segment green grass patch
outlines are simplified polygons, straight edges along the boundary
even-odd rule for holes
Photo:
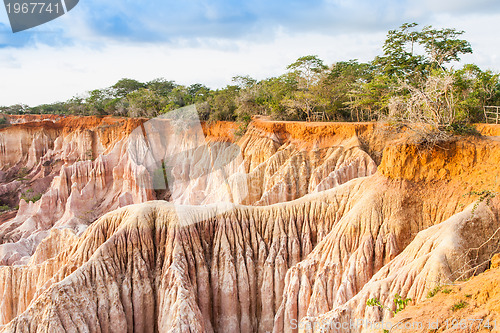
[[[460,301],[456,303],[451,307],[452,312],[453,311],[454,312],[464,308],[468,305],[468,303],[464,301]]]
[[[26,177],[29,173],[29,170],[25,167],[23,167],[17,172],[16,179],[20,181],[24,181],[27,180]]]
[[[441,291],[442,287],[442,286],[436,286],[436,287],[429,291],[427,295],[427,298],[430,298],[434,296],[440,291]]]
[[[42,193],[34,194],[32,189],[28,189],[25,193],[21,195],[21,199],[23,199],[27,202],[37,202],[41,198],[43,194]]]

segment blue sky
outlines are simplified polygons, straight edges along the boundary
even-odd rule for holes
[[[67,99],[90,89],[106,87],[124,76],[146,81],[160,76],[185,84],[199,82],[215,88],[229,84],[233,75],[248,74],[259,79],[283,73],[287,65],[303,54],[317,54],[327,63],[356,58],[366,62],[379,53],[387,30],[395,28],[407,21],[439,27],[452,27],[466,31],[464,37],[472,43],[474,54],[464,58],[464,62],[474,62],[485,68],[500,70],[500,40],[498,36],[500,17],[500,0],[423,0],[419,1],[389,0],[376,1],[360,0],[254,0],[246,1],[220,0],[213,1],[187,0],[177,1],[81,0],[77,6],[61,18],[30,30],[14,34],[10,30],[5,8],[0,9],[0,106],[23,102],[32,105]]]

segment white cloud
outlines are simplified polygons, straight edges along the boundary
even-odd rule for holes
[[[247,74],[259,79],[282,74],[286,71],[286,66],[299,57],[308,54],[317,54],[328,63],[356,58],[366,62],[375,56],[384,37],[380,34],[359,36],[347,35],[332,37],[317,34],[287,35],[280,34],[276,39],[264,43],[250,42],[233,42],[217,40],[203,41],[196,47],[177,47],[167,44],[110,44],[99,49],[83,46],[51,47],[43,45],[22,49],[5,49],[0,52],[0,70],[2,74],[0,105],[9,105],[22,102],[31,105],[68,99],[77,94],[96,88],[102,88],[112,85],[122,77],[129,77],[145,82],[160,76],[183,84],[202,83],[214,88],[222,87],[230,83],[233,76],[241,74]],[[9,57],[5,56],[5,51],[9,51]]]
[[[257,31],[253,35],[242,38],[187,38],[153,43],[125,42],[98,35],[88,27],[82,15],[78,21],[68,15],[62,17],[58,24],[64,27],[71,43],[64,46],[33,45],[22,48],[0,48],[0,105],[8,105],[22,102],[31,105],[69,99],[73,96],[95,88],[103,88],[111,85],[121,78],[128,77],[143,81],[161,77],[183,84],[202,83],[215,88],[231,83],[231,77],[242,74],[260,79],[285,73],[285,67],[301,55],[316,54],[330,64],[337,61],[357,58],[361,61],[368,61],[381,52],[385,34],[380,28],[371,30],[367,27],[378,23],[367,17],[365,26],[358,29],[346,28],[349,33],[342,34],[334,29],[327,35],[323,32],[294,33],[288,28],[280,28],[264,33]],[[500,19],[500,13],[482,13],[478,10],[475,14],[463,15],[434,13],[420,21],[418,15],[401,14],[401,23],[415,20],[423,25],[430,24],[436,27],[453,27],[467,32],[463,37],[471,42],[475,54],[462,57],[464,61],[476,63],[481,67],[499,71],[500,45],[496,27]],[[429,5],[422,8],[422,13],[429,13]]]

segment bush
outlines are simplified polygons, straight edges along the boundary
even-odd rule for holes
[[[23,199],[27,202],[36,202],[41,199],[42,195],[43,195],[42,193],[34,194],[32,189],[28,189],[26,192],[26,193],[21,195],[21,199]]]
[[[441,291],[442,287],[440,286],[436,286],[436,287],[429,291],[427,295],[427,298],[430,298],[434,296],[440,291]]]
[[[401,311],[405,309],[409,302],[413,301],[412,300],[411,298],[405,298],[403,299],[399,294],[395,294],[393,301],[394,302],[396,306],[396,310],[393,311],[392,309],[381,304],[379,300],[376,298],[368,299],[366,303],[369,306],[374,306],[391,311],[394,315]]]
[[[460,301],[456,303],[451,307],[452,312],[453,311],[454,312],[461,309],[465,308],[468,304],[468,303],[464,301]]]
[[[467,136],[479,136],[481,135],[474,126],[468,123],[464,122],[455,122],[451,124],[445,129],[449,132],[456,135]]]
[[[29,173],[29,171],[26,167],[22,167],[24,168],[19,169],[17,173],[16,178],[17,180],[22,181],[27,180],[26,177]]]

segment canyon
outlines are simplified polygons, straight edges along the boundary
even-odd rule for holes
[[[0,332],[354,332],[381,331],[366,323],[397,322],[403,320],[459,318],[478,318],[489,321],[500,320],[498,301],[498,269],[493,258],[500,250],[499,189],[500,125],[475,125],[481,136],[457,137],[428,146],[410,130],[381,123],[320,123],[278,122],[256,117],[242,132],[238,124],[228,122],[194,123],[165,118],[154,119],[36,115],[30,116],[9,116],[10,125],[0,130],[0,206],[8,208],[0,216]],[[411,301],[406,309],[394,315],[396,294]],[[451,309],[457,300],[466,300],[469,305],[457,311]],[[366,305],[368,300],[374,298],[390,310]],[[428,298],[430,291],[448,288],[453,291]],[[366,324],[341,326],[360,320]]]

